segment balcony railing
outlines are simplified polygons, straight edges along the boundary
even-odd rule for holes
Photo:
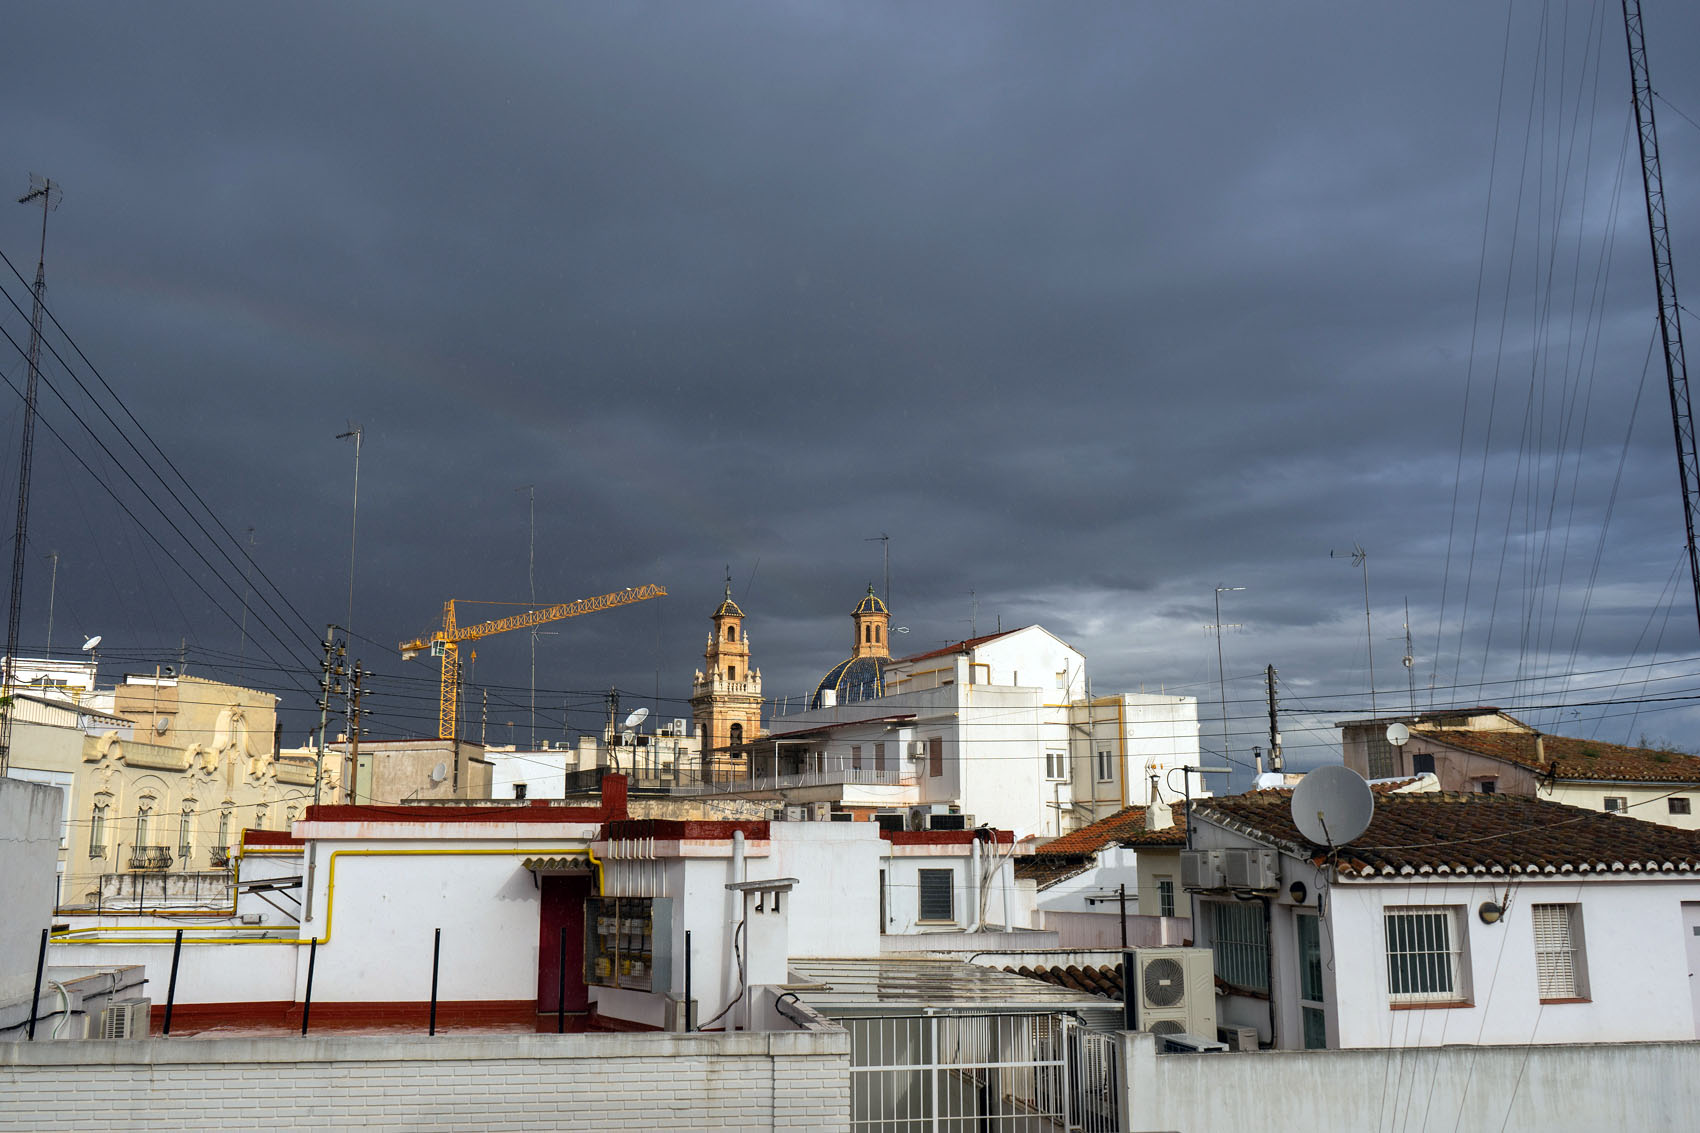
[[[210,863],[216,868],[227,868],[231,859],[228,847],[215,847],[210,852]]]
[[[89,848],[89,855],[90,859],[105,859],[107,855],[107,847],[103,844],[91,844]]]
[[[141,846],[133,847],[129,860],[129,869],[137,871],[163,871],[170,869],[174,859],[169,846]]]
[[[783,773],[747,773],[737,778],[714,778],[710,781],[678,785],[672,793],[685,795],[777,791],[807,787],[849,785],[896,786],[913,785],[917,779],[911,774],[906,774],[896,768],[878,768],[828,767]]]

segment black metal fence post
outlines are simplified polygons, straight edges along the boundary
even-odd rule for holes
[[[301,1034],[306,1037],[308,1030],[316,958],[316,950],[318,942],[316,937],[310,940],[309,965],[306,979],[303,1003],[303,1017],[301,1029]]]
[[[37,963],[28,1024],[27,1041],[34,1041],[37,1018],[37,1012],[44,975],[46,953],[50,930],[44,927],[41,931]]]
[[[174,945],[162,1031],[162,1035],[170,1035],[176,985],[179,967],[180,954],[183,940],[183,931],[180,927],[175,933]]]
[[[684,937],[684,1031],[689,1032],[694,1031],[694,1023],[692,999],[692,935],[690,930],[686,930]]]
[[[437,928],[434,933],[433,956],[429,1024],[429,1035],[434,1036],[436,1028],[440,950],[441,929]]]

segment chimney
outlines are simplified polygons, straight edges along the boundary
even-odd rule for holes
[[[1154,831],[1166,829],[1173,825],[1172,818],[1172,810],[1169,804],[1163,803],[1153,791],[1152,797],[1146,808],[1145,826],[1148,831]]]
[[[1538,731],[1534,733],[1535,751],[1535,757],[1537,764],[1544,765],[1546,761],[1544,749],[1543,735]]]

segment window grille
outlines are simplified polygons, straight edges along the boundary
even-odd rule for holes
[[[1386,909],[1385,922],[1389,994],[1394,1002],[1458,1002],[1464,999],[1461,975],[1460,935],[1456,910],[1450,907],[1411,907]]]
[[[1586,998],[1586,991],[1580,946],[1580,911],[1576,906],[1561,904],[1537,904],[1531,906],[1540,996],[1541,1000]]]
[[[1206,906],[1211,912],[1212,938],[1216,975],[1231,985],[1249,990],[1268,992],[1268,959],[1267,938],[1262,907],[1254,903],[1229,904],[1214,902]]]
[[[1395,758],[1393,745],[1383,735],[1373,734],[1366,739],[1366,748],[1368,775],[1369,779],[1380,779],[1393,777],[1395,773]]]
[[[1691,811],[1691,800],[1687,797],[1673,796],[1668,799],[1668,813],[1675,815],[1689,815]]]
[[[1611,796],[1605,796],[1603,802],[1603,808],[1606,812],[1615,813],[1627,812],[1628,807],[1627,797]]]
[[[1159,909],[1159,915],[1167,917],[1175,917],[1175,886],[1172,878],[1159,878],[1157,882],[1157,886]]]
[[[922,869],[918,871],[919,904],[918,919],[924,921],[954,921],[953,870]]]

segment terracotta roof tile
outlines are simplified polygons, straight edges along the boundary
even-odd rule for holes
[[[1074,990],[1082,991],[1118,1001],[1123,997],[1120,965],[1090,966],[1023,965],[1018,967],[1006,967],[1004,971]]]
[[[1035,881],[1041,890],[1068,878],[1084,872],[1092,867],[1094,859],[1090,854],[1070,855],[1056,855],[1037,853],[1015,859],[1013,866],[1015,878]]]
[[[1658,782],[1700,782],[1700,758],[1679,752],[1630,747],[1584,739],[1552,735],[1540,736],[1537,755],[1537,735],[1530,733],[1452,729],[1416,733],[1416,738],[1425,738],[1473,752],[1500,758],[1547,774],[1556,764],[1556,775],[1560,780]]]
[[[1363,835],[1338,851],[1338,866],[1345,876],[1535,873],[1575,873],[1642,874],[1700,870],[1700,831],[1679,829],[1622,815],[1597,812],[1518,795],[1439,792],[1405,794],[1377,791],[1373,819]],[[1290,814],[1291,790],[1272,790],[1194,801],[1194,822],[1208,821],[1277,845],[1321,863],[1325,857],[1297,831]]]
[[[1180,806],[1171,806],[1171,826],[1157,830],[1146,830],[1146,807],[1138,806],[1124,809],[1108,817],[1055,839],[1038,848],[1036,853],[1040,855],[1094,853],[1108,845],[1184,845],[1184,812]]]

